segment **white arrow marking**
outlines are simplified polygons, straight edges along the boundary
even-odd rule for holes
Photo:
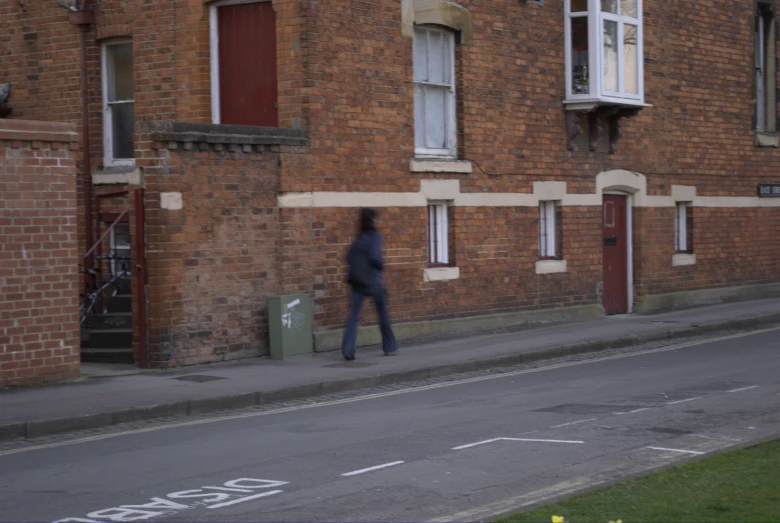
[[[507,441],[530,442],[562,443],[567,444],[584,444],[584,441],[576,440],[564,440],[542,439],[535,439],[515,438],[503,437],[501,438],[497,438],[464,445],[452,448],[452,450],[460,450],[494,442],[499,441]]]
[[[751,386],[735,389],[726,391],[729,393],[741,392],[744,391],[752,389],[757,388],[760,386],[758,385],[753,385],[755,386]]]
[[[677,449],[658,447],[650,446],[652,447],[648,447],[648,448],[656,450],[683,453],[698,455],[702,455],[706,453],[705,452],[693,451],[689,450]]]

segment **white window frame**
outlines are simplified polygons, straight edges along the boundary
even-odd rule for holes
[[[558,202],[554,201],[541,201],[539,205],[539,258],[553,260],[558,258],[558,254],[557,219]]]
[[[637,0],[637,18],[630,17],[601,11],[601,0],[588,0],[588,12],[571,13],[571,0],[564,0],[565,12],[564,16],[565,32],[566,93],[565,100],[569,103],[598,103],[618,105],[644,106],[644,57],[643,34],[643,0]],[[586,16],[588,20],[588,42],[589,94],[573,94],[572,53],[572,42],[571,19]],[[607,91],[604,87],[604,24],[607,20],[616,22],[621,43],[618,47],[618,91]],[[625,92],[625,77],[623,39],[623,29],[625,24],[637,26],[637,94]],[[620,0],[618,0],[618,13],[620,13]]]
[[[456,102],[455,53],[455,33],[450,30],[427,26],[415,26],[414,35],[415,42],[424,33],[427,38],[430,33],[437,32],[447,35],[448,40],[450,84],[437,84],[429,82],[419,82],[413,78],[415,97],[414,104],[418,103],[416,92],[418,86],[430,86],[446,89],[444,122],[445,130],[446,147],[442,149],[417,146],[418,122],[416,116],[417,111],[415,107],[414,127],[415,147],[415,156],[419,158],[440,158],[453,159],[457,158],[457,135]]]
[[[428,250],[428,260],[429,264],[439,266],[445,266],[449,265],[449,235],[448,206],[446,202],[436,201],[429,201],[427,208]]]
[[[112,71],[109,61],[108,47],[120,45],[132,44],[132,40],[128,38],[121,38],[104,42],[101,46],[101,72],[102,94],[103,116],[103,131],[104,163],[106,167],[117,167],[121,166],[134,167],[136,163],[135,158],[127,159],[118,159],[114,158],[113,149],[113,115],[111,111],[111,106],[115,104],[124,103],[134,103],[134,98],[131,100],[116,100],[112,102],[108,102],[109,82],[109,76]]]
[[[269,2],[273,0],[221,0],[223,1],[214,2],[209,5],[210,56],[211,101],[212,119],[212,124],[221,124],[220,87],[219,42],[218,8],[223,6],[256,3]]]
[[[690,253],[688,242],[688,232],[687,228],[688,222],[687,218],[688,210],[691,206],[691,202],[676,202],[675,213],[675,252],[679,254],[686,254]]]

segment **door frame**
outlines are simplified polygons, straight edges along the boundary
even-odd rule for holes
[[[626,216],[627,254],[627,290],[628,314],[632,314],[634,307],[634,256],[633,233],[633,194],[625,191],[604,189],[602,195],[626,196]],[[603,222],[603,197],[601,210]],[[603,251],[603,242],[602,244],[602,253]]]

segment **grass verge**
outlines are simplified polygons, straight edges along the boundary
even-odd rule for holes
[[[501,519],[500,523],[542,522],[550,523],[552,515],[564,516],[566,521],[579,523],[615,521],[619,519],[625,522],[682,522],[691,523],[704,522],[713,523],[752,522],[759,523],[780,522],[780,439],[750,448],[726,453],[697,462],[682,465],[657,473]]]

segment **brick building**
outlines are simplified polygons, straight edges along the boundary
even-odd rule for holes
[[[118,1],[94,0],[83,14],[84,0],[65,2],[68,11],[44,0],[24,0],[0,5],[0,82],[11,82],[10,118],[81,122],[80,28],[85,32],[88,146],[92,189],[93,241],[116,222],[102,251],[125,254],[99,263],[104,280],[125,270],[136,279],[138,223],[143,224],[145,299],[139,299],[137,279],[126,285],[134,291],[124,306],[117,295],[115,310],[133,319],[101,318],[114,326],[109,335],[134,344],[136,361],[147,355],[150,366],[164,367],[267,354],[267,299],[276,294],[304,292],[313,296],[316,349],[337,349],[346,307],[343,255],[354,232],[356,207],[381,208],[392,313],[401,339],[508,327],[528,323],[662,309],[780,294],[780,198],[770,197],[779,177],[775,0],[704,1],[695,12],[683,0],[431,0]],[[87,332],[84,354],[95,353],[110,342],[106,333]],[[81,252],[89,250],[84,203],[79,211]],[[363,332],[365,344],[375,339],[373,329]]]

